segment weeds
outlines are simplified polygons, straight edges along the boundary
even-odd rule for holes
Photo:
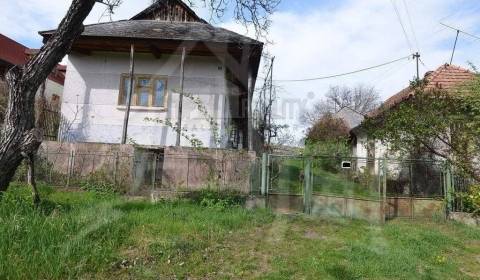
[[[188,194],[186,197],[190,199],[194,202],[204,207],[215,209],[221,211],[233,207],[243,206],[246,201],[246,196],[238,192],[232,191],[216,191],[207,189]]]

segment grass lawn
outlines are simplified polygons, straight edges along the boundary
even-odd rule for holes
[[[72,192],[58,191],[45,187],[41,188],[44,201],[40,209],[34,210],[31,205],[28,188],[13,187],[5,195],[0,203],[0,279],[66,279],[71,278],[94,279],[273,279],[480,279],[480,230],[448,222],[406,221],[394,221],[382,226],[375,226],[363,222],[346,220],[323,220],[309,217],[275,216],[267,211],[247,210],[237,207],[206,207],[187,201],[152,203],[126,200],[120,197],[87,192]]]

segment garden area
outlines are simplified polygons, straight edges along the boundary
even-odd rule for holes
[[[33,207],[29,188],[15,183],[4,195],[0,204],[0,279],[65,279],[69,278],[96,279],[344,279],[478,279],[480,275],[480,229],[444,221],[392,221],[383,226],[372,225],[365,222],[342,219],[325,220],[301,215],[279,216],[265,210],[250,210],[242,208],[243,197],[206,191],[177,200],[151,202],[126,198],[102,190],[58,189],[43,185],[40,189],[43,200],[37,210]]]

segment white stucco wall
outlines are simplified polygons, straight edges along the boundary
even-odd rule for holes
[[[357,138],[357,142],[355,147],[353,149],[353,156],[359,158],[357,165],[357,168],[360,170],[366,168],[368,155],[368,138],[366,134],[361,132],[356,134]],[[387,146],[382,143],[382,142],[377,140],[375,143],[375,165],[374,169],[376,174],[379,169],[379,163],[378,159],[386,158],[388,150]]]
[[[51,101],[53,95],[57,95],[61,99],[63,94],[64,86],[48,79],[47,80],[45,90],[45,95],[48,101]]]
[[[125,109],[117,105],[121,74],[129,72],[129,54],[103,53],[95,53],[89,56],[73,54],[69,55],[65,84],[62,100],[62,113],[67,120],[73,124],[68,132],[70,140],[82,142],[119,143],[121,139]],[[176,141],[176,132],[164,125],[145,121],[145,118],[157,118],[161,120],[171,119],[175,124],[178,114],[178,94],[173,93],[173,89],[178,89],[180,85],[180,56],[172,55],[164,55],[159,60],[150,55],[136,54],[135,73],[168,76],[167,91],[166,96],[168,105],[166,110],[132,108],[129,121],[128,136],[129,142],[146,145],[173,146]],[[222,147],[226,142],[226,133],[228,125],[228,97],[229,87],[225,77],[225,68],[222,62],[213,57],[199,57],[187,56],[185,64],[185,92],[193,93],[200,98],[212,117],[217,120],[223,140]],[[184,98],[182,123],[190,135],[193,134],[202,141],[205,147],[214,147],[214,138],[210,125],[192,102],[188,98]],[[182,146],[190,146],[190,142],[182,137]]]

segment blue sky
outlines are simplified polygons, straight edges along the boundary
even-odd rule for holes
[[[300,1],[284,0],[272,18],[273,22],[269,36],[273,44],[266,47],[269,52],[276,56],[275,79],[293,79],[315,77],[341,73],[378,64],[408,55],[418,50],[422,56],[421,74],[437,68],[449,60],[456,32],[440,25],[441,21],[480,36],[480,0],[354,0]],[[283,83],[277,108],[277,119],[290,125],[298,136],[304,128],[297,123],[299,115],[314,102],[322,98],[330,86],[335,85],[353,86],[360,83],[375,86],[381,95],[382,99],[386,99],[408,85],[415,73],[415,63],[411,60],[405,60],[379,69],[341,78],[305,83]],[[38,48],[42,43],[37,31],[56,27],[71,2],[67,0],[24,0],[20,1],[0,0],[0,32],[30,47]],[[468,68],[467,60],[480,66],[480,41],[461,34],[458,44],[454,64]],[[127,19],[149,5],[150,0],[124,0],[123,4],[117,11],[114,20]],[[243,34],[255,35],[228,18],[217,24]],[[103,8],[98,4],[85,23],[98,23]],[[405,28],[411,48],[408,44],[394,9],[392,2],[396,5]],[[200,7],[195,9],[200,15],[208,18],[208,11]]]

